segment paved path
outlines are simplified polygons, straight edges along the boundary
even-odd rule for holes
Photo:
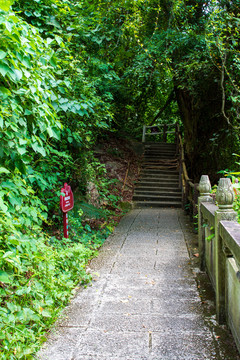
[[[134,210],[124,217],[116,229],[114,234],[110,236],[101,250],[98,258],[92,261],[91,268],[100,273],[92,285],[80,290],[65,312],[66,317],[52,333],[49,340],[44,346],[38,358],[42,360],[177,360],[228,359],[235,360],[237,357],[229,357],[222,355],[213,332],[207,327],[204,317],[196,283],[190,266],[188,253],[185,242],[186,231],[182,211],[175,209],[148,209]]]

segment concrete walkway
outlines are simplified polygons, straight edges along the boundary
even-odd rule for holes
[[[63,319],[52,332],[49,340],[38,355],[38,359],[45,360],[166,360],[238,359],[222,353],[213,331],[208,327],[204,317],[201,302],[191,267],[184,237],[186,236],[185,219],[181,210],[173,209],[148,209],[134,210],[124,217],[114,232],[108,239],[101,250],[99,257],[92,261],[91,268],[99,273],[92,285],[79,291],[65,312]]]

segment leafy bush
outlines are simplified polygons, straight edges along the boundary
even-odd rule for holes
[[[22,177],[18,169],[12,174],[6,169],[1,166],[0,170],[2,177],[0,196],[0,300],[1,304],[0,317],[0,329],[1,359],[28,359],[44,339],[43,334],[55,320],[59,311],[68,301],[76,284],[80,281],[85,282],[90,280],[90,276],[86,274],[85,266],[94,253],[97,246],[85,246],[79,242],[79,236],[73,241],[60,241],[41,232],[42,221],[47,222],[47,208],[36,195],[33,189]],[[93,241],[89,241],[93,234],[89,234],[86,244],[91,243],[98,238],[95,233]]]
[[[53,69],[55,65],[54,53],[46,42],[39,36],[38,31],[18,18],[14,13],[9,12],[4,14],[0,12],[0,40],[1,44],[0,61],[0,94],[1,98],[0,113],[0,123],[1,157],[6,166],[13,170],[16,166],[22,173],[26,173],[26,164],[33,163],[40,157],[46,157],[46,146],[50,138],[60,139],[60,134],[61,124],[57,118],[56,114],[51,101],[56,98],[56,94],[51,84],[54,80]]]
[[[6,246],[6,242],[1,241],[0,252],[0,297],[1,301],[0,320],[0,329],[1,359],[28,359],[45,339],[44,334],[49,327],[56,319],[59,312],[67,303],[70,297],[73,293],[74,288],[80,280],[84,283],[90,280],[90,276],[86,274],[85,266],[93,252],[79,243],[70,243],[64,245],[57,241],[51,246],[47,237],[35,232],[34,234],[17,234],[10,236],[10,241]]]

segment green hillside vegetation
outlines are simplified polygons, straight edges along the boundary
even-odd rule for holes
[[[197,182],[201,173],[208,173],[215,182],[220,170],[238,171],[233,153],[239,154],[240,74],[239,44],[240,32],[239,1],[192,0],[93,0],[0,0],[0,173],[1,177],[0,198],[0,354],[2,359],[30,359],[44,340],[46,331],[55,320],[60,309],[68,302],[77,283],[90,282],[90,275],[85,272],[86,264],[114,227],[114,222],[123,212],[118,206],[123,199],[122,188],[128,164],[121,169],[122,176],[110,177],[97,149],[99,144],[109,143],[109,139],[116,138],[119,146],[104,149],[118,158],[126,157],[127,152],[119,153],[120,143],[126,139],[141,140],[142,124],[179,122],[184,138],[189,174]],[[63,240],[60,231],[62,217],[59,207],[60,188],[68,181],[77,195],[76,207],[70,218],[70,240]],[[95,187],[99,197],[98,207],[89,200],[88,191],[90,182]],[[137,158],[132,165],[135,180],[137,175]],[[131,198],[129,189],[127,200]],[[117,180],[121,185],[115,186]]]

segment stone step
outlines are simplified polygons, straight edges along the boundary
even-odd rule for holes
[[[157,147],[172,148],[176,148],[176,144],[174,143],[157,142],[156,142],[145,142],[144,145],[146,147]]]
[[[164,154],[148,153],[150,154],[145,154],[144,156],[144,160],[148,159],[146,160],[153,159],[155,162],[157,159],[167,161],[169,158],[172,161],[176,159],[177,160],[178,160],[175,155],[174,153],[174,155]]]
[[[178,175],[174,175],[170,174],[169,175],[165,174],[156,174],[146,173],[142,173],[140,178],[139,182],[142,181],[147,181],[145,180],[149,179],[149,181],[153,182],[155,181],[166,182],[170,181],[171,183],[173,182],[178,184],[179,182],[179,177]]]
[[[175,150],[171,150],[157,149],[145,149],[144,153],[145,155],[148,154],[158,154],[156,155],[162,154],[166,155],[170,154],[170,156],[176,156],[176,152]]]
[[[177,160],[173,155],[173,157],[158,155],[146,155],[148,156],[144,156],[144,161],[154,161],[161,160],[159,161],[164,162],[166,163],[170,161],[173,162],[175,159],[177,162],[178,158]]]
[[[177,176],[171,177],[171,175],[169,175],[170,177],[165,176],[161,176],[159,173],[159,176],[154,174],[148,175],[143,174],[140,179],[139,182],[146,182],[148,179],[150,183],[156,183],[156,182],[160,184],[161,183],[173,183],[178,184],[179,182],[178,178]]]
[[[146,165],[145,163],[143,167],[142,165],[142,171],[148,170],[163,171],[165,173],[178,173],[179,175],[179,171],[176,167],[172,167],[168,165],[166,165],[160,164],[162,165],[156,164],[152,164],[147,163]]]
[[[176,152],[176,149],[172,148],[171,150],[171,148],[167,149],[163,148],[144,148],[144,152],[145,154],[148,153],[155,153],[157,154],[161,153],[170,154],[174,154],[175,156]]]
[[[178,167],[170,167],[161,165],[159,166],[155,164],[149,164],[151,165],[147,164],[143,164],[142,166],[142,170],[155,170],[162,171],[162,173],[175,173],[179,174],[179,172],[177,168]]]
[[[148,147],[150,148],[145,148],[144,151],[144,153],[149,153],[147,152],[153,153],[151,152],[160,153],[167,153],[174,154],[176,153],[176,149],[172,148],[154,148]]]
[[[176,154],[176,150],[175,149],[171,149],[157,148],[153,149],[155,148],[145,148],[144,154],[145,152],[145,154],[148,153],[155,153],[160,154],[158,153],[171,154]]]
[[[179,172],[176,167],[172,168],[170,164],[173,160],[177,160],[176,151],[176,145],[174,144],[147,142],[149,143],[145,143],[144,159],[142,168],[140,181],[136,184],[136,188],[134,194],[133,199],[137,207],[181,207],[181,200],[182,196],[181,191],[179,188]]]
[[[160,166],[169,166],[174,163],[177,162],[177,158],[176,160],[175,157],[169,158],[171,157],[154,156],[150,155],[152,156],[147,157],[149,156],[144,157],[144,163],[152,163],[156,164]]]
[[[154,191],[158,192],[162,192],[167,193],[165,192],[177,193],[181,193],[181,189],[177,187],[172,187],[166,186],[166,187],[155,185],[151,185],[151,187],[147,186],[146,186],[139,184],[140,185],[135,188],[135,193],[142,192],[150,192]]]
[[[144,187],[146,188],[139,188],[135,189],[135,194],[140,195],[164,195],[169,194],[169,196],[182,196],[182,194],[181,189],[157,188],[150,188]]]
[[[172,167],[168,165],[166,166],[165,166],[162,164],[160,165],[156,163],[149,163],[147,162],[142,164],[142,169],[145,170],[153,170],[162,171],[164,173],[178,173],[179,175],[179,170],[177,169],[177,165],[176,167]]]
[[[146,179],[148,177],[152,179],[153,178],[160,179],[158,180],[162,179],[162,180],[166,179],[166,182],[169,179],[171,179],[175,181],[179,181],[179,175],[174,173],[163,173],[159,172],[159,173],[149,171],[145,171],[140,174],[140,179]]]
[[[145,155],[149,155],[154,154],[159,155],[163,154],[164,155],[169,155],[171,157],[173,156],[178,157],[175,151],[174,149],[174,151],[172,150],[166,151],[161,149],[157,150],[150,150],[150,149],[148,150],[144,149],[146,150],[142,153]]]
[[[144,154],[144,158],[150,158],[157,159],[155,158],[169,159],[178,158],[175,156],[175,152],[174,154],[159,153],[159,154],[155,152],[150,153]]]
[[[154,166],[154,167],[158,166],[160,168],[165,167],[170,170],[171,170],[174,165],[174,171],[177,166],[175,162],[175,159],[171,159],[171,163],[165,161],[166,159],[161,159],[157,158],[152,160],[144,159],[142,163],[142,164],[144,167],[149,166]],[[169,160],[168,158],[167,160]],[[161,160],[165,160],[163,161]]]
[[[181,201],[181,194],[178,195],[174,194],[167,194],[163,195],[163,194],[158,195],[154,194],[135,194],[133,197],[133,201]]]
[[[157,176],[168,177],[170,176],[174,178],[179,178],[179,175],[177,171],[171,172],[168,171],[162,172],[162,169],[143,169],[141,173],[141,176],[155,175]]]
[[[152,207],[158,207],[165,208],[169,207],[180,208],[182,207],[182,205],[180,201],[137,201],[134,203],[135,207],[135,208]]]
[[[179,177],[179,172],[174,169],[172,170],[174,171],[169,171],[168,168],[163,167],[157,168],[159,167],[148,167],[146,168],[142,168],[141,173],[141,175],[148,174],[152,174],[157,176],[160,175],[164,176],[168,175],[175,176]]]
[[[157,147],[159,148],[155,147],[156,148],[150,147],[145,147],[144,149],[144,153],[151,152],[151,153],[153,152],[158,153],[162,152],[163,153],[167,153],[176,154],[176,150],[175,148],[171,148]]]
[[[166,158],[168,159],[156,158],[144,158],[143,163],[142,161],[142,166],[146,167],[147,166],[154,166],[155,169],[157,167],[161,168],[163,167],[168,169],[171,170],[171,169],[176,170],[178,162],[174,158],[172,159]],[[171,167],[175,166],[174,167],[174,168]]]
[[[151,187],[156,186],[154,187],[175,188],[179,188],[179,183],[175,181],[167,181],[161,180],[163,181],[156,180],[158,181],[151,181],[154,179],[147,179],[145,180],[143,179],[137,183],[136,186],[137,187],[143,186],[147,186],[151,188]]]
[[[175,183],[178,184],[179,182],[179,180],[177,176],[166,175],[166,174],[162,176],[161,175],[149,174],[147,175],[143,174],[139,181],[140,182],[146,182],[148,179],[151,182],[156,182],[163,183],[161,182],[167,183],[167,182],[171,183]]]

